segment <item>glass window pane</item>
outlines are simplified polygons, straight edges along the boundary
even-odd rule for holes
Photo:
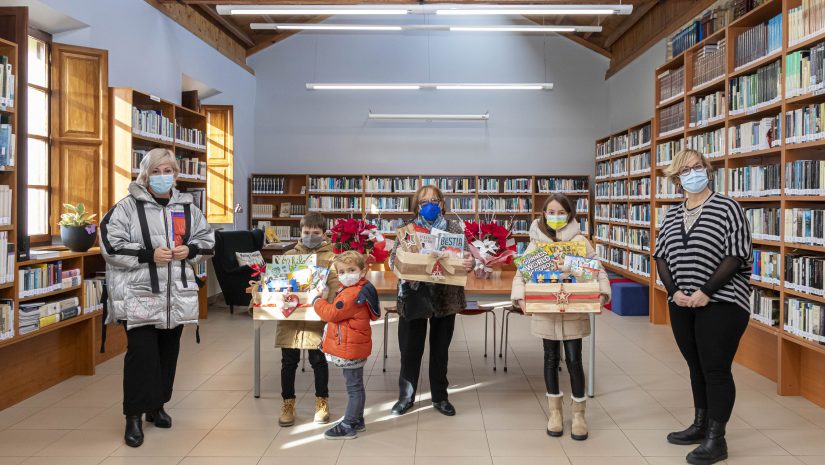
[[[30,87],[28,89],[28,130],[29,134],[44,136],[48,136],[48,99],[46,93]]]
[[[28,184],[44,186],[48,185],[48,146],[46,142],[36,139],[28,138]]]
[[[48,57],[46,44],[43,42],[30,36],[28,38],[28,75],[29,83],[44,87],[48,87],[48,83],[47,79],[48,73]]]
[[[35,188],[28,188],[28,231],[29,235],[48,234],[48,197],[47,190]]]

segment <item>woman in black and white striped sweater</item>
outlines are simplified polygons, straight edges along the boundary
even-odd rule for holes
[[[694,150],[683,150],[676,155],[664,173],[687,194],[685,203],[669,210],[657,239],[654,256],[659,276],[669,295],[669,311],[673,332],[678,346],[689,367],[695,411],[694,423],[685,430],[668,434],[668,441],[675,444],[701,444],[685,457],[690,464],[712,464],[727,458],[727,445],[725,439],[725,426],[731,415],[735,399],[735,387],[731,369],[734,356],[749,320],[750,275],[752,268],[752,247],[750,227],[743,210],[737,202],[719,193],[714,192],[708,187],[712,166],[702,154]]]

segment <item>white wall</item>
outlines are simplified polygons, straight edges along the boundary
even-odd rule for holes
[[[593,141],[607,131],[607,87],[604,78],[608,60],[558,35],[547,38],[515,34],[399,33],[303,33],[290,37],[248,60],[257,73],[255,170],[261,172],[304,173],[403,173],[418,174],[491,173],[552,173],[591,174],[594,170]],[[555,83],[552,91],[489,92],[405,91],[368,92],[306,91],[306,82],[546,82]],[[371,122],[366,119],[369,110],[383,113],[490,113],[490,122]]]
[[[652,118],[654,114],[655,81],[654,70],[664,63],[666,50],[666,38],[652,47],[631,63],[607,80],[608,89],[609,129],[603,136],[635,125]]]

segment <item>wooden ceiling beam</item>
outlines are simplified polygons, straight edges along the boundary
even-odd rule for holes
[[[607,38],[604,43],[604,46],[608,48],[620,38],[625,33],[632,27],[644,16],[659,3],[659,0],[648,0],[636,6],[635,5],[633,12],[622,21],[618,28],[615,29]]]
[[[255,42],[251,39],[249,35],[243,31],[240,27],[225,16],[221,15],[211,6],[202,4],[199,4],[194,6],[207,17],[210,18],[226,29],[248,48],[254,46]]]
[[[301,31],[297,30],[293,31],[288,31],[274,32],[273,34],[266,36],[263,40],[247,50],[247,57],[259,52]],[[316,24],[321,22],[330,17],[328,16],[316,16],[302,22],[309,24]],[[271,23],[271,18],[264,16],[264,20]]]
[[[573,41],[591,50],[604,56],[609,59],[612,58],[611,53],[607,50],[590,41],[587,40],[579,36],[574,33],[559,33],[560,35]]]

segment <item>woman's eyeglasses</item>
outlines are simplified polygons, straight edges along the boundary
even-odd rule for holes
[[[429,203],[436,203],[436,204],[441,202],[441,199],[436,198],[432,198],[430,199],[420,199],[418,203],[419,206],[423,206]]]
[[[692,170],[693,171],[698,173],[701,172],[706,171],[706,167],[702,164],[696,164],[696,165],[689,167],[684,167],[680,170],[678,174],[682,176],[686,176],[690,174]]]

